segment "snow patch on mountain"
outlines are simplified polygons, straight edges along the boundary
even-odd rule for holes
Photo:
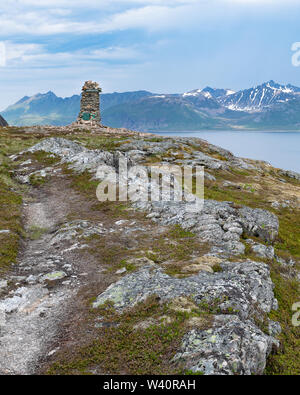
[[[251,89],[244,90],[233,94],[223,96],[217,99],[219,103],[231,110],[235,111],[254,112],[260,112],[279,103],[285,103],[296,98],[300,98],[300,88],[290,85],[279,85],[272,80],[270,81]]]

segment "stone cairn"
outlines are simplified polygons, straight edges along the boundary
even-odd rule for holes
[[[100,108],[100,92],[102,92],[101,88],[100,88],[98,83],[91,81],[86,81],[82,89],[81,106],[79,115],[77,120],[77,124],[100,125],[101,121]]]

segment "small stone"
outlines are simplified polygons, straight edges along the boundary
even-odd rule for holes
[[[274,248],[271,246],[267,246],[260,244],[254,244],[256,245],[252,246],[252,250],[254,253],[256,255],[263,258],[272,259],[274,258]]]
[[[116,271],[116,274],[122,274],[128,271],[127,270],[125,267],[122,268]]]
[[[271,321],[269,321],[268,329],[270,336],[272,336],[274,337],[281,333],[281,327],[279,323],[274,321],[269,320]]]
[[[48,358],[49,357],[55,354],[59,349],[59,347],[56,349],[54,349],[47,354]]]
[[[26,283],[31,284],[35,284],[37,281],[37,276],[31,275],[26,279]]]
[[[5,280],[0,280],[0,290],[3,289],[7,288],[8,284],[9,283]]]
[[[165,315],[158,318],[160,319],[158,319],[162,324],[166,325],[170,324],[174,322],[174,319],[172,317]]]
[[[157,325],[157,321],[156,320],[152,318],[149,318],[136,324],[133,328],[136,330],[140,329],[143,330],[149,328],[151,326]]]
[[[145,217],[149,219],[155,218],[159,218],[160,216],[160,214],[156,212],[154,212],[149,214]]]
[[[197,309],[197,306],[192,302],[185,297],[181,296],[180,297],[174,298],[170,304],[170,309],[177,312],[185,312],[190,313],[195,309]]]
[[[241,185],[234,183],[230,181],[224,181],[223,183],[223,187],[231,187],[237,189],[242,189]]]
[[[43,276],[42,279],[44,281],[56,281],[62,279],[68,275],[65,272],[61,271],[56,271],[51,273],[50,273]]]
[[[94,325],[95,328],[114,328],[119,326],[119,323],[113,322],[99,322]]]
[[[208,265],[208,266],[212,267],[218,264],[222,263],[222,261],[220,258],[210,255],[207,255],[199,257],[194,260],[196,263],[204,265]]]
[[[192,264],[187,266],[183,268],[182,267],[182,272],[186,272],[197,273],[201,271],[209,272],[210,273],[214,273],[213,269],[208,265],[202,264]]]
[[[120,220],[115,223],[117,226],[120,226],[125,224],[130,221],[126,220]]]
[[[65,264],[64,266],[63,264],[63,269],[67,270],[68,271],[72,271],[72,265],[70,264]]]
[[[20,164],[22,165],[19,166],[24,166],[28,165],[32,163],[31,159],[28,160]]]

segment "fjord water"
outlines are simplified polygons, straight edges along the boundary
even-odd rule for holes
[[[285,132],[233,131],[206,131],[186,132],[182,131],[180,132],[154,132],[157,134],[167,136],[198,137],[206,140],[211,143],[230,150],[234,155],[242,157],[267,161],[275,167],[295,171],[300,173],[300,132]]]

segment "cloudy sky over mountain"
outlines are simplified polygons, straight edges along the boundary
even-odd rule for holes
[[[94,79],[100,82],[105,92],[145,89],[155,92],[180,92],[208,85],[238,89],[249,87],[271,79],[300,86],[300,67],[293,67],[291,60],[293,53],[291,49],[293,43],[300,42],[299,20],[300,16],[300,5],[298,0],[86,0],[0,0],[0,110],[23,96],[51,90],[64,97],[79,92],[82,82],[87,79]]]

